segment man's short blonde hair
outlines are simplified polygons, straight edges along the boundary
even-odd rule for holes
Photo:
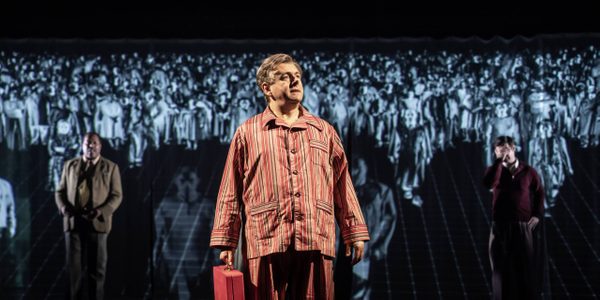
[[[280,64],[286,63],[290,63],[294,64],[302,77],[302,69],[298,62],[288,54],[279,53],[271,55],[264,60],[258,69],[256,75],[256,82],[259,88],[262,91],[261,85],[264,83],[271,84],[274,82],[274,78],[271,76],[271,72],[275,70]],[[266,94],[265,95],[265,99],[268,101]]]

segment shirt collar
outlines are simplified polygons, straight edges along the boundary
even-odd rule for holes
[[[100,159],[101,156],[99,156],[95,158],[92,162],[93,165],[96,165]],[[83,162],[87,163],[88,160],[83,156],[82,155]]]
[[[502,165],[507,168],[512,172],[513,172],[518,169],[518,168],[520,164],[519,160],[517,158],[515,162],[512,166],[512,168],[509,168],[508,163],[504,162],[503,161]]]
[[[304,107],[300,105],[299,107],[301,114],[297,121],[291,125],[295,128],[307,128],[307,124],[312,126],[321,131],[323,130],[323,126],[317,117],[308,112]],[[267,106],[261,115],[261,123],[263,127],[264,127],[270,124],[274,124],[278,126],[282,126],[291,127],[286,123],[277,117],[268,106]]]

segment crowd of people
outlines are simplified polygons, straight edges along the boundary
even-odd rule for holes
[[[563,180],[572,170],[566,142],[571,139],[582,147],[597,146],[600,141],[600,57],[598,47],[589,46],[512,50],[403,50],[375,53],[330,51],[310,52],[299,50],[291,53],[301,62],[304,71],[305,96],[302,104],[311,112],[326,119],[334,125],[342,138],[367,136],[374,139],[376,147],[387,149],[389,162],[396,166],[397,185],[416,207],[423,203],[417,192],[425,174],[426,167],[435,153],[459,142],[481,142],[488,163],[494,158],[490,144],[497,135],[514,135],[518,150],[540,172],[547,190],[548,205],[552,206]],[[0,143],[13,151],[25,151],[31,145],[46,145],[51,158],[48,168],[48,188],[54,190],[65,158],[74,156],[80,148],[78,138],[83,132],[96,131],[116,150],[127,151],[129,167],[141,166],[146,148],[158,149],[163,145],[180,145],[190,150],[196,149],[203,141],[211,139],[227,144],[240,123],[263,109],[264,101],[253,80],[261,53],[130,53],[69,55],[56,53],[0,51]]]

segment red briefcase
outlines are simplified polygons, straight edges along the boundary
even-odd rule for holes
[[[232,269],[227,268],[224,264],[220,266],[214,266],[213,270],[214,290],[215,300],[244,300],[244,286],[243,275],[240,271]]]

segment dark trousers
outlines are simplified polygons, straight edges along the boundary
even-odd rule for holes
[[[539,294],[535,279],[534,268],[533,229],[525,222],[494,222],[491,230],[489,242],[489,252],[492,274],[493,299],[539,299]]]
[[[65,233],[66,251],[66,260],[69,273],[69,299],[81,299],[100,300],[104,298],[104,287],[107,259],[107,233],[100,233],[95,231],[92,226],[91,222],[77,218],[75,226],[76,229]]]

